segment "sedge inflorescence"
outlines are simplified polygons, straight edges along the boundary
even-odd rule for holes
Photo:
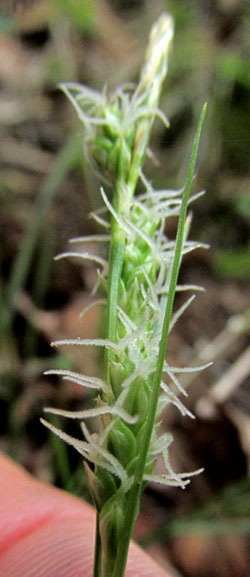
[[[165,311],[171,288],[171,280],[176,259],[176,242],[167,238],[166,225],[169,218],[180,216],[183,190],[155,190],[142,170],[153,120],[157,115],[167,126],[168,122],[158,106],[160,91],[167,69],[168,54],[173,34],[173,25],[170,16],[163,15],[152,30],[140,81],[137,87],[125,85],[108,96],[106,89],[100,94],[86,87],[72,83],[61,86],[73,104],[84,127],[84,149],[92,167],[102,178],[101,195],[104,206],[92,215],[105,232],[94,236],[78,238],[71,241],[85,244],[90,240],[107,243],[109,247],[109,259],[87,252],[68,251],[57,258],[75,257],[94,260],[98,266],[98,282],[96,288],[103,293],[92,305],[106,306],[106,338],[62,340],[55,342],[53,346],[68,345],[105,347],[105,374],[103,379],[66,370],[50,370],[47,374],[56,374],[81,386],[93,388],[98,392],[94,408],[71,412],[50,408],[45,410],[53,414],[80,420],[84,440],[75,439],[44,420],[46,426],[76,449],[84,458],[88,479],[99,518],[100,559],[96,565],[96,575],[111,577],[116,567],[118,546],[124,525],[126,501],[132,493],[133,485],[140,477],[141,489],[148,481],[183,487],[189,482],[190,473],[175,473],[169,461],[169,447],[172,440],[170,433],[160,433],[159,418],[166,406],[173,403],[182,415],[193,416],[179,397],[187,395],[177,376],[186,370],[199,370],[204,367],[184,369],[171,366],[164,360],[159,386],[161,393],[157,400],[153,423],[149,425],[152,397],[155,393],[155,382],[163,332]],[[186,220],[179,258],[201,245],[188,239],[189,224]],[[194,297],[190,297],[172,316],[168,328],[169,332]],[[91,433],[85,421],[94,417],[100,417],[100,429],[98,433]],[[161,476],[154,474],[154,466],[159,454],[163,459],[167,471]],[[142,474],[138,473],[140,457],[144,450],[145,456]],[[176,285],[175,290],[186,291],[200,287]],[[148,447],[143,446],[151,425]],[[135,194],[138,183],[141,192]],[[188,200],[193,201],[199,194]]]

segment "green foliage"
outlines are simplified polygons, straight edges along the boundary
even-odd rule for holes
[[[247,59],[243,59],[239,54],[233,52],[222,55],[217,64],[217,71],[219,75],[227,80],[231,83],[238,82],[250,89],[250,78],[249,63]]]
[[[226,250],[217,250],[215,254],[213,255],[211,263],[215,271],[220,277],[225,278],[243,280],[248,280],[250,277],[250,247],[240,247],[236,249]]]
[[[79,3],[79,0],[51,0],[54,5],[55,9],[54,17],[58,17],[59,14],[63,20],[69,17],[74,26],[81,31],[93,32],[96,26],[95,24],[95,20],[96,4],[95,0],[81,0]]]
[[[202,504],[173,519],[169,518],[167,524],[162,525],[160,528],[144,536],[140,540],[141,544],[146,545],[161,541],[165,541],[171,538],[187,534],[209,534],[215,536],[220,536],[241,534],[244,535],[250,533],[250,502],[249,498],[250,484],[249,479],[245,478],[231,484],[218,492]]]
[[[250,221],[250,191],[243,191],[239,193],[238,193],[234,200],[234,207],[238,214],[248,221]]]
[[[15,300],[25,282],[38,237],[43,217],[48,211],[51,202],[56,192],[60,186],[69,170],[71,170],[76,161],[79,156],[79,142],[75,136],[70,139],[58,156],[52,171],[44,182],[37,200],[32,219],[24,237],[12,269],[10,276],[7,293],[5,299],[4,317],[0,319],[0,330],[8,330],[11,325],[15,311]]]

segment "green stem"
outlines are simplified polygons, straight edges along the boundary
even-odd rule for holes
[[[100,577],[100,573],[101,555],[101,543],[99,529],[99,513],[97,510],[96,515],[96,524],[95,543],[94,564],[94,570],[93,577]]]
[[[117,235],[114,235],[111,242],[110,259],[109,285],[108,290],[107,317],[107,338],[115,343],[117,314],[117,307],[119,283],[122,269],[125,246],[125,240],[120,230],[120,240]],[[110,350],[106,348],[105,355],[106,381],[110,382],[109,373],[109,360],[112,354]]]
[[[126,237],[124,231],[114,217],[111,218],[111,240],[109,260],[109,267],[107,314],[107,321],[106,338],[114,342],[116,341],[117,305],[118,301],[119,282],[122,270],[125,247],[125,241]],[[120,214],[124,213],[124,201],[122,165],[121,159],[119,159],[119,170],[118,180],[116,184],[113,202],[113,206],[119,215]],[[112,358],[113,354],[109,349],[105,349],[105,362],[106,382],[110,383],[109,366],[109,360]],[[122,146],[121,148],[121,156],[122,154]]]
[[[163,367],[167,345],[169,329],[181,259],[184,237],[185,223],[188,203],[194,172],[198,149],[199,141],[206,110],[206,103],[203,107],[194,141],[188,174],[183,194],[182,202],[178,224],[175,252],[169,292],[164,319],[162,334],[156,371],[154,376],[151,399],[146,420],[146,426],[144,436],[144,443],[141,449],[133,485],[129,495],[122,538],[117,554],[117,559],[113,577],[123,577],[125,571],[130,539],[134,528],[143,479],[145,464],[149,448],[156,415]]]

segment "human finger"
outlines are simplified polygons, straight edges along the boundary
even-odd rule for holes
[[[76,498],[34,479],[20,467],[12,462],[6,456],[0,456],[0,577],[92,577],[95,523],[95,514],[93,508]],[[130,547],[126,577],[171,577],[161,568],[144,552],[137,546],[132,543]]]

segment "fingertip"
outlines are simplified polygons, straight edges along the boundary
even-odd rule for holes
[[[2,454],[0,457],[0,492],[1,496],[0,503],[0,554],[2,554],[14,545],[18,541],[54,519],[61,519],[62,524],[66,518],[81,518],[86,522],[90,521],[93,525],[95,516],[92,507],[67,494],[60,490],[49,486],[35,479],[21,467]]]
[[[0,459],[0,492],[5,498],[0,500],[0,575],[6,577],[84,577],[92,577],[93,561],[95,522],[95,512],[89,505],[57,489],[48,486],[34,479],[20,467],[2,455]],[[126,573],[126,577],[171,577],[161,568],[141,549],[132,543],[130,547]]]

